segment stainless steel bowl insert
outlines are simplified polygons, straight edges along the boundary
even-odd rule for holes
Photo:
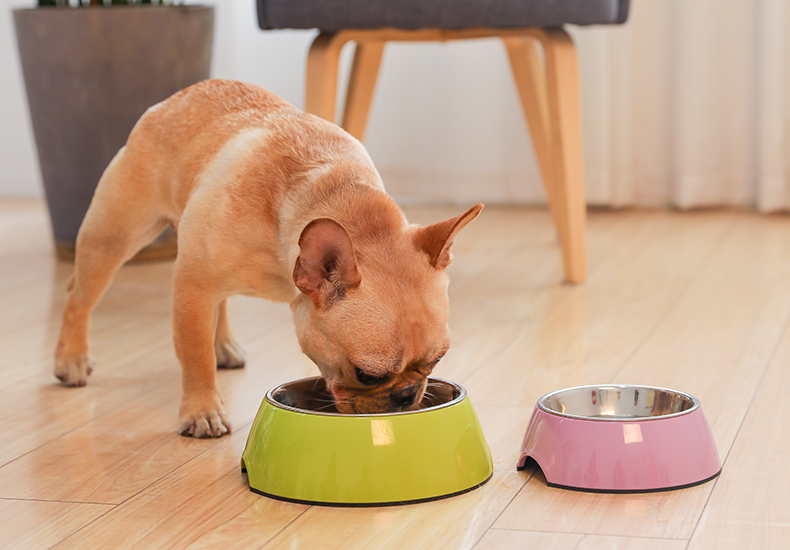
[[[333,398],[326,386],[325,380],[320,377],[314,377],[283,384],[270,390],[266,397],[273,405],[299,412],[311,414],[345,416],[336,409]],[[352,416],[388,416],[406,414],[428,410],[432,410],[452,405],[462,400],[466,395],[466,391],[463,387],[445,380],[433,378],[429,378],[425,394],[418,410],[389,413],[358,415]]]
[[[699,401],[691,395],[673,390],[655,387],[620,385],[587,386],[564,389],[545,395],[538,400],[538,406],[546,412],[570,418],[603,421],[641,421],[666,418],[688,414],[699,407]]]

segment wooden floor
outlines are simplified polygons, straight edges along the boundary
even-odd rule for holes
[[[0,201],[0,404],[0,548],[264,548],[268,549],[457,548],[482,550],[515,548],[656,549],[788,548],[790,537],[790,401],[790,218],[728,211],[679,212],[591,212],[588,232],[589,280],[578,287],[560,285],[559,252],[547,212],[536,208],[489,208],[457,238],[451,276],[453,348],[435,373],[465,385],[481,420],[496,463],[494,478],[479,490],[443,501],[399,507],[356,509],[314,507],[278,502],[249,492],[238,462],[252,420],[266,390],[278,383],[318,373],[298,349],[288,306],[239,297],[230,301],[231,322],[248,353],[247,369],[218,373],[235,432],[216,440],[195,440],[175,435],[180,373],[172,346],[169,313],[171,263],[164,262],[124,267],[96,312],[92,329],[93,354],[99,365],[85,388],[60,388],[52,374],[52,358],[70,265],[53,261],[46,213],[38,201]],[[686,490],[640,495],[600,495],[548,488],[540,471],[515,471],[520,442],[537,397],[566,386],[597,383],[651,384],[679,389],[700,397],[725,467],[718,480]],[[457,208],[409,208],[409,220],[423,224],[461,211]]]

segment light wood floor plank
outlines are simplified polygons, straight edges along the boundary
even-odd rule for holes
[[[74,532],[110,511],[111,507],[106,505],[58,502],[8,500],[0,499],[0,547],[6,549],[32,550],[49,548]]]
[[[783,271],[789,249],[777,257],[773,246],[755,246],[755,239],[784,242],[784,234],[790,230],[788,222],[775,223],[775,219],[743,215],[729,234],[715,249],[703,269],[662,321],[615,376],[602,382],[657,385],[686,391],[700,398],[713,431],[722,459],[726,458],[736,434],[737,427],[790,319],[790,286],[775,274],[773,267]],[[554,531],[574,533],[689,539],[713,488],[713,483],[680,491],[640,495],[580,494],[546,487],[544,478],[538,474],[529,482],[498,520],[494,527],[506,529],[540,530],[542,525],[551,524]],[[773,268],[749,275],[760,262]]]
[[[626,328],[617,322],[623,310],[619,292],[629,297],[638,294],[645,297],[632,306],[644,325],[635,327],[636,331],[649,331],[657,322],[644,302],[649,301],[662,312],[688,281],[695,265],[685,267],[686,279],[679,278],[652,291],[639,282],[637,277],[630,283],[619,273],[630,266],[634,255],[659,252],[665,255],[669,252],[667,243],[651,245],[654,234],[670,227],[669,218],[662,214],[645,217],[635,213],[620,213],[616,216],[591,217],[589,232],[591,262],[589,283],[578,287],[557,284],[560,272],[542,271],[551,261],[555,246],[550,240],[529,245],[505,247],[502,255],[485,263],[487,269],[471,283],[456,280],[456,272],[451,273],[451,326],[453,333],[453,348],[437,369],[463,383],[481,399],[497,404],[532,406],[536,397],[554,387],[558,368],[578,370],[589,353],[583,346],[597,346],[602,361],[589,367],[592,373],[619,363],[611,358],[612,352],[620,354],[639,344],[638,337],[627,345],[607,346],[605,338],[597,334],[592,338],[587,337],[589,325],[611,332],[617,338]],[[458,254],[459,267],[480,264],[481,254],[490,254],[488,242],[500,234],[520,233],[516,219],[504,218],[476,243],[477,247],[466,259]],[[720,223],[708,224],[692,223],[698,230],[694,242],[700,246],[711,246],[720,239],[731,218],[725,215]],[[605,308],[608,314],[593,316],[587,314],[591,298],[595,307]],[[548,375],[544,387],[536,386],[536,377],[546,370]],[[579,360],[569,361],[568,354],[573,350]],[[507,385],[498,384],[505,377],[509,380]],[[630,231],[621,231],[627,225]]]
[[[714,550],[749,548],[778,549],[787,547],[790,540],[790,475],[788,471],[788,457],[790,453],[790,419],[785,412],[790,378],[790,330],[788,330],[756,394],[731,450],[689,547],[689,550]],[[733,402],[751,400],[752,396],[745,390]]]
[[[239,465],[239,458],[245,444],[247,429],[221,440],[210,449],[83,529],[73,534],[55,548],[59,550],[93,548],[259,548],[305,511],[308,507],[264,498],[249,491]]]
[[[214,441],[200,441],[177,436],[174,431],[180,393],[180,375],[174,363],[171,368],[143,369],[143,373],[136,373],[134,364],[117,367],[123,374],[105,380],[97,373],[89,386],[106,386],[110,395],[117,395],[115,388],[131,383],[141,394],[135,398],[21,457],[0,469],[0,497],[108,503],[121,502],[213,445]],[[293,329],[286,325],[269,332],[252,347],[253,352],[261,351],[259,347],[270,348],[260,355],[281,367],[277,369],[268,369],[255,358],[246,369],[221,371],[218,378],[230,414],[237,427],[243,427],[251,422],[266,390],[280,381],[312,374],[314,368],[302,359],[295,342],[292,347],[276,346],[293,338]],[[64,464],[75,464],[74,472],[64,479],[62,468]],[[62,389],[90,396],[81,389]]]
[[[39,201],[0,201],[0,343],[4,352],[0,365],[0,423],[0,546],[47,547],[62,540],[62,548],[108,547],[237,548],[444,548],[574,547],[585,548],[679,548],[694,534],[692,548],[725,548],[727,539],[773,547],[787,537],[787,481],[780,468],[790,428],[772,416],[770,402],[780,399],[790,356],[790,335],[780,347],[790,316],[790,218],[735,212],[590,212],[588,233],[590,277],[584,286],[562,286],[559,251],[548,213],[537,208],[489,208],[457,238],[450,274],[452,349],[435,374],[465,384],[480,416],[495,459],[495,477],[483,488],[452,499],[413,506],[372,509],[304,508],[251,494],[237,464],[248,428],[266,390],[283,381],[317,374],[317,369],[299,351],[288,306],[238,297],[230,301],[230,321],[248,354],[248,368],[218,374],[236,434],[217,441],[194,441],[174,434],[181,383],[170,330],[171,264],[166,263],[124,267],[97,310],[92,329],[93,356],[99,364],[85,389],[60,388],[51,375],[52,358],[70,265],[54,261],[45,211]],[[602,382],[646,383],[675,387],[701,397],[726,468],[720,481],[687,490],[653,495],[596,495],[548,489],[540,472],[515,472],[520,442],[534,402],[540,394],[566,386]],[[457,214],[462,208],[417,207],[406,209],[411,222],[428,223]]]
[[[473,549],[478,550],[521,550],[529,548],[544,548],[554,550],[684,550],[687,544],[686,540],[657,539],[653,538],[619,537],[591,535],[562,534],[545,532],[511,531],[491,529]]]
[[[66,388],[59,385],[52,374],[52,349],[56,336],[43,339],[46,352],[40,351],[42,356],[27,364],[31,371],[41,373],[0,389],[0,399],[8,405],[0,414],[0,419],[8,428],[9,444],[0,448],[0,464],[5,463],[95,418],[99,417],[141,395],[146,395],[162,385],[164,376],[168,376],[169,389],[165,400],[177,400],[180,393],[178,382],[178,369],[170,333],[169,314],[165,311],[148,316],[139,307],[130,306],[121,308],[129,315],[119,322],[100,313],[94,324],[94,357],[99,363],[86,388]],[[231,314],[241,322],[240,338],[255,339],[260,330],[276,328],[277,318],[260,315],[266,311],[254,307],[253,300],[231,301]],[[25,406],[33,413],[19,418],[16,411]],[[167,296],[156,296],[153,301],[169,303]],[[253,365],[267,354],[262,352],[261,357],[252,358]],[[138,293],[134,294],[144,302],[151,301]],[[124,334],[134,334],[135,338],[123,338]],[[259,323],[249,322],[252,315]],[[8,370],[16,373],[16,367],[12,366]],[[169,424],[175,425],[175,420],[171,418]],[[114,305],[110,299],[109,309]]]
[[[609,382],[614,375],[631,357],[680,297],[702,267],[704,260],[698,253],[698,249],[709,249],[722,241],[733,220],[729,214],[689,216],[681,228],[672,223],[672,216],[662,214],[640,217],[625,216],[620,227],[629,226],[629,232],[620,231],[620,245],[590,276],[587,285],[546,289],[534,297],[525,292],[510,292],[513,286],[498,280],[488,288],[477,289],[475,294],[482,294],[493,313],[520,329],[500,350],[499,354],[468,378],[461,379],[470,392],[478,392],[493,402],[532,407],[539,395],[567,386]],[[479,315],[476,310],[459,312],[471,318]],[[655,234],[663,234],[663,239],[656,239]]]
[[[6,387],[37,374],[51,373],[65,295],[66,282],[72,271],[72,266],[46,257],[43,261],[47,275],[41,279],[31,278],[23,289],[9,293],[8,303],[13,313],[0,319],[0,328],[8,339],[6,376],[0,383],[0,387]],[[116,350],[140,348],[139,342],[115,338],[120,331],[127,330],[132,334],[147,333],[156,341],[170,339],[170,316],[169,312],[171,271],[171,264],[166,261],[142,266],[126,266],[121,270],[102,303],[97,307],[92,324],[92,349],[100,355],[104,349]]]

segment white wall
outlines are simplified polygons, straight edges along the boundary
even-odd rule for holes
[[[0,196],[33,196],[41,193],[40,173],[38,167],[30,120],[27,111],[27,106],[17,52],[11,11],[12,7],[21,6],[25,7],[33,4],[20,4],[19,0],[0,0],[0,76],[0,133]]]
[[[386,49],[366,142],[391,194],[401,198],[461,202],[481,200],[534,202],[543,200],[543,193],[504,51],[496,39],[444,44],[391,44]],[[305,59],[314,31],[260,31],[257,26],[253,0],[225,0],[215,3],[217,11],[213,76],[259,83],[298,106],[303,106]],[[40,195],[41,185],[18,61],[10,11],[12,6],[30,6],[35,1],[0,0],[0,74],[6,75],[0,81],[0,196]],[[351,49],[346,51],[343,73],[347,73]]]

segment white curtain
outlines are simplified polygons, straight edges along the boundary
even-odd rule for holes
[[[624,26],[570,29],[579,50],[582,83],[588,203],[597,205],[665,207],[744,206],[766,211],[790,209],[790,6],[787,0],[632,0],[630,21]],[[440,45],[413,44],[395,45],[387,50],[367,142],[391,192],[402,199],[507,202],[540,202],[544,196],[503,51],[497,40]]]
[[[586,131],[588,192],[591,202],[615,205],[672,205],[682,208],[716,205],[735,205],[755,207],[765,212],[790,208],[790,166],[788,162],[790,127],[790,38],[790,9],[786,0],[696,0],[690,1],[636,0],[629,25],[615,29],[596,29],[576,33],[582,63]]]

